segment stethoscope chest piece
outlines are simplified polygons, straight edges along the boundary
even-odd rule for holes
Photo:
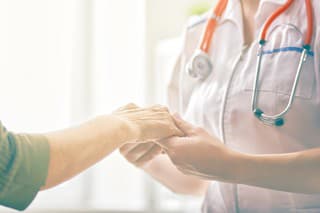
[[[211,60],[208,54],[200,50],[198,50],[192,57],[190,61],[187,65],[186,70],[188,75],[192,77],[200,80],[204,80],[211,74],[213,67],[211,61]]]

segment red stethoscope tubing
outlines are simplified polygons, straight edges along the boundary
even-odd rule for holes
[[[218,24],[219,19],[224,12],[228,4],[228,0],[220,0],[217,5],[213,11],[212,17],[209,18],[206,25],[205,31],[202,37],[200,45],[200,50],[208,54],[210,49],[211,43],[213,36]],[[273,22],[291,6],[294,0],[288,0],[285,4],[278,8],[267,20],[264,26],[261,34],[260,43],[265,43],[267,34],[269,29]],[[307,28],[306,37],[304,41],[304,47],[310,47],[312,41],[313,33],[313,12],[311,0],[305,0],[305,4],[307,16]]]
[[[261,35],[260,41],[265,42],[266,40],[267,33],[271,25],[275,20],[277,18],[287,10],[288,10],[294,1],[295,0],[288,0],[284,5],[280,7],[269,17],[264,26]],[[305,4],[307,16],[307,30],[306,37],[304,41],[304,45],[310,45],[312,41],[313,31],[313,16],[312,5],[311,0],[305,0]]]
[[[266,36],[270,26],[275,20],[278,17],[283,13],[291,6],[294,1],[295,0],[288,0],[285,4],[277,9],[267,20],[263,28],[263,30],[261,34],[260,40],[266,40]]]
[[[313,34],[313,28],[314,24],[313,15],[313,10],[311,0],[305,0],[306,4],[307,17],[308,21],[308,28],[306,36],[305,44],[307,45],[311,45]]]
[[[213,11],[213,17],[209,17],[202,40],[201,45],[200,43],[200,48],[203,52],[208,53],[209,53],[209,51],[211,43],[211,39],[212,39],[218,23],[218,19],[221,17],[225,10],[227,6],[228,2],[228,0],[220,0],[217,5]]]

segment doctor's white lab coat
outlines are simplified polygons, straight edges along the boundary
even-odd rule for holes
[[[251,103],[260,32],[266,20],[286,0],[261,0],[255,19],[256,26],[255,41],[249,46],[244,45],[244,40],[241,5],[240,0],[230,0],[212,40],[210,54],[213,64],[213,71],[208,78],[203,81],[199,81],[192,78],[185,72],[186,65],[197,48],[200,38],[205,26],[206,16],[195,18],[191,20],[185,32],[183,48],[173,72],[169,88],[169,102],[170,108],[181,113],[185,119],[194,124],[203,127],[212,134],[221,139],[226,145],[232,149],[247,153],[261,154],[276,153],[287,153],[320,147],[320,0],[312,0],[315,18],[312,51],[308,53],[307,61],[303,68],[293,105],[290,111],[285,117],[285,125],[281,127],[267,126],[257,119],[251,111]],[[282,111],[287,104],[296,73],[307,26],[306,12],[304,0],[296,0],[292,6],[273,23],[267,36],[268,42],[265,47],[263,58],[261,76],[259,82],[259,97],[258,106],[268,114],[276,114]],[[231,213],[238,212],[266,213],[275,212],[320,212],[320,194],[312,195],[299,194],[276,191],[252,186],[223,183],[213,181],[208,190],[203,206],[203,212]]]

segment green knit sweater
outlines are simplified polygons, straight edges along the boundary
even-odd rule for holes
[[[33,200],[39,190],[45,183],[47,176],[48,169],[50,148],[47,140],[44,136],[25,134],[15,134],[6,130],[0,122],[0,205],[1,205],[19,210],[24,210]]]

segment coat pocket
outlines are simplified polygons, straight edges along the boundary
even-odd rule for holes
[[[303,35],[295,26],[287,24],[281,24],[273,28],[270,32],[267,38],[267,42],[264,47],[262,54],[262,58],[260,76],[258,82],[258,92],[268,92],[280,95],[290,96],[295,79],[303,49]],[[312,99],[313,90],[315,86],[314,53],[310,51],[303,65],[295,96],[299,98],[308,99]],[[250,74],[250,78],[251,83],[245,83],[245,91],[253,91],[253,87],[255,72]]]

